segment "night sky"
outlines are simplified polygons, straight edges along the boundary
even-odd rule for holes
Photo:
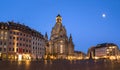
[[[117,44],[120,48],[120,0],[0,0],[0,21],[7,22],[7,21],[11,21],[20,22],[21,24],[25,23],[24,24],[36,30],[42,32],[40,33],[45,34],[45,32],[47,32],[50,39],[50,37],[52,28],[55,24],[55,19],[59,12],[63,19],[62,23],[65,27],[67,31],[67,35],[70,36],[70,34],[72,34],[73,40],[75,46],[75,50],[82,51],[86,53],[89,47],[94,46],[101,43],[107,43],[111,42]]]

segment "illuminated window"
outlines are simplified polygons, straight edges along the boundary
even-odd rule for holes
[[[5,36],[7,33],[8,32],[5,32]]]
[[[21,61],[22,59],[22,55],[20,53],[18,56],[18,60]]]
[[[62,43],[64,41],[61,40],[60,42]]]
[[[63,53],[63,45],[60,45],[60,53]]]
[[[7,27],[4,28],[7,29]]]
[[[1,29],[5,28],[3,27],[2,25]]]
[[[7,36],[5,36],[4,38],[6,41],[7,37]]]
[[[3,34],[3,31],[1,31],[1,34]]]
[[[0,38],[3,39],[3,37]]]

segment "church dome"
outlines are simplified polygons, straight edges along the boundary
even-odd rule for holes
[[[57,37],[63,36],[62,37],[66,36],[66,30],[64,26],[62,24],[62,19],[60,15],[59,13],[56,18],[56,23],[54,27],[53,26],[51,34],[52,38]]]

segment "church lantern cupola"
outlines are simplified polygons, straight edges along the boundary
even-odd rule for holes
[[[62,18],[59,13],[56,17],[56,23],[62,23]]]

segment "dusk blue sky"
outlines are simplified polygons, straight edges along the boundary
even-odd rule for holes
[[[45,32],[47,32],[50,39],[50,37],[52,28],[55,24],[55,19],[59,12],[62,17],[63,19],[62,23],[65,27],[67,31],[67,35],[70,36],[70,34],[72,34],[73,40],[75,46],[75,50],[82,51],[86,53],[89,47],[94,46],[101,43],[107,43],[111,42],[117,44],[120,48],[120,0],[0,0],[0,21],[5,21],[3,22],[11,21],[20,22],[21,24],[25,23],[24,24],[36,30],[42,32],[40,33],[45,34]],[[105,14],[106,16],[104,17],[101,15]]]

